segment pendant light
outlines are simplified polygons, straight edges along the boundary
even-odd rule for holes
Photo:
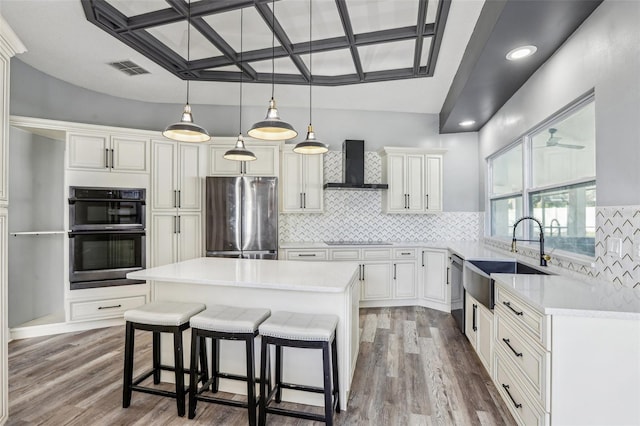
[[[194,123],[189,102],[189,85],[190,81],[187,77],[187,91],[186,102],[180,122],[169,125],[162,133],[167,138],[183,142],[204,142],[209,141],[211,137],[206,129]],[[191,17],[191,2],[189,1],[188,5],[187,52],[187,66],[190,66],[190,39]]]
[[[309,77],[309,100],[310,104],[309,111],[310,118],[308,127],[307,136],[305,140],[299,143],[294,147],[293,151],[300,154],[325,154],[328,150],[328,146],[316,139],[312,124],[312,47],[312,0],[309,0]]]
[[[240,12],[240,67],[239,112],[239,135],[235,147],[225,153],[223,157],[228,160],[239,161],[252,161],[256,160],[256,156],[250,151],[245,148],[242,132],[242,98],[243,76],[242,62],[243,56],[243,10],[241,7]]]
[[[280,119],[274,98],[275,52],[275,0],[272,3],[272,91],[267,114],[264,120],[256,123],[252,127],[248,132],[248,135],[254,138],[265,140],[286,140],[295,138],[298,133],[290,124]]]

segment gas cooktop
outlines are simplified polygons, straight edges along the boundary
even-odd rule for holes
[[[391,245],[392,243],[384,241],[350,241],[343,240],[339,241],[323,241],[328,245],[381,245]]]

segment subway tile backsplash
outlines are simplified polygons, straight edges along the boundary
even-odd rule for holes
[[[406,215],[402,214],[383,214],[381,200],[382,194],[380,190],[324,190],[324,214],[281,214],[279,220],[279,233],[280,241],[289,241],[304,242],[330,240],[376,240],[399,241],[477,241],[480,237],[482,218],[479,212],[446,212],[435,214]],[[324,182],[342,182],[342,152],[331,151],[325,154],[324,169]],[[381,158],[376,152],[365,152],[365,183],[381,183]]]

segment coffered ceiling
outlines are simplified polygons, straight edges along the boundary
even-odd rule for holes
[[[477,131],[583,22],[603,0],[313,0],[312,69],[309,62],[309,0],[276,0],[274,17],[272,0],[192,0],[189,61],[187,57],[188,0],[0,0],[0,12],[28,49],[16,58],[44,73],[77,86],[121,98],[156,103],[184,103],[185,80],[191,81],[190,103],[238,106],[238,91],[241,72],[245,83],[243,105],[264,107],[271,92],[272,66],[278,107],[309,107],[308,83],[313,79],[313,108],[439,114],[441,132]],[[504,59],[507,50],[521,43],[538,45],[538,54],[515,65]],[[240,59],[240,8],[244,11],[242,62]],[[471,118],[477,123],[465,129],[457,123]],[[130,71],[123,72],[110,65],[115,62]]]

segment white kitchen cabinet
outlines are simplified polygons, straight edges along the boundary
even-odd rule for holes
[[[153,164],[152,175],[152,209],[157,210],[179,209],[197,211],[201,210],[202,179],[199,172],[199,156],[200,147],[192,143],[180,143],[169,141],[153,140],[152,145],[152,160]]]
[[[151,261],[153,267],[186,260],[202,256],[201,213],[187,212],[176,213],[168,212],[156,212],[152,214],[152,218]]]
[[[371,300],[389,299],[392,297],[391,274],[391,266],[389,262],[366,262],[361,265],[362,300],[366,301]]]
[[[422,287],[423,291],[422,295],[429,307],[450,313],[450,289],[448,271],[449,273],[448,262],[448,253],[446,250],[432,249],[423,249],[421,254],[422,276]]]
[[[303,155],[293,152],[292,147],[285,147],[282,154],[282,176],[280,184],[281,190],[281,212],[286,213],[294,212],[299,213],[319,213],[323,212],[323,202],[324,198],[323,189],[323,170],[324,160],[322,155]]]
[[[71,132],[67,134],[68,146],[68,169],[114,172],[148,173],[147,156],[149,142],[148,138],[126,135],[115,135],[107,133],[92,132],[80,133]]]
[[[382,197],[383,213],[417,213],[436,212],[442,210],[442,150],[435,152],[412,148],[397,148],[385,147],[380,153],[382,161],[382,182],[389,185],[388,190],[383,192]]]
[[[248,137],[244,139],[246,148],[256,156],[256,160],[252,161],[240,161],[228,160],[224,158],[224,154],[235,146],[236,138],[214,138],[214,141],[209,146],[208,176],[235,176],[244,175],[251,176],[278,177],[280,170],[280,148],[281,142],[277,142],[259,141]]]
[[[416,266],[415,261],[393,261],[393,292],[394,298],[408,298],[412,299],[416,297]]]
[[[490,375],[492,371],[493,339],[493,313],[474,298],[467,293],[465,303],[465,334],[467,338],[476,352],[483,365]]]

